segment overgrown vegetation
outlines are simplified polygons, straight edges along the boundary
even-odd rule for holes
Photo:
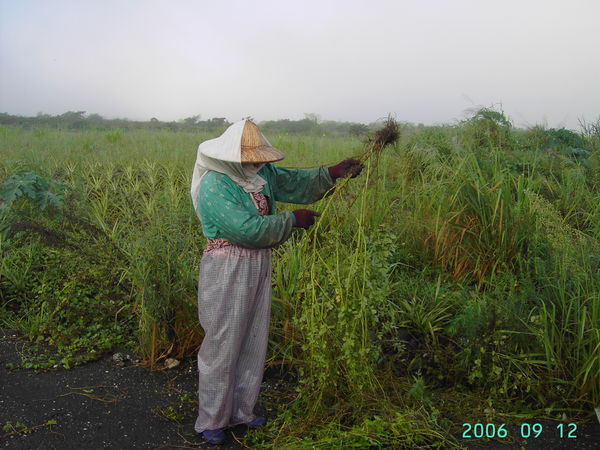
[[[454,127],[400,127],[400,142],[368,160],[362,175],[316,205],[323,215],[310,233],[300,232],[274,252],[274,299],[268,363],[298,374],[298,395],[265,430],[248,433],[246,440],[256,446],[301,447],[449,447],[456,444],[451,437],[464,421],[536,417],[588,417],[600,399],[600,124],[582,124],[582,134],[567,130],[515,129],[502,112],[486,108]],[[73,132],[0,127],[4,157],[0,164],[0,228],[0,326],[14,328],[54,353],[28,356],[29,367],[77,364],[117,345],[137,348],[151,364],[169,356],[193,356],[202,336],[195,311],[197,272],[204,241],[188,193],[197,143],[216,134],[123,129]],[[308,167],[331,163],[362,152],[362,128],[347,136],[269,134],[271,142],[286,152],[285,166]]]

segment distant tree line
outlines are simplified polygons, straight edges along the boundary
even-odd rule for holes
[[[84,111],[69,111],[59,115],[52,115],[39,113],[34,117],[29,117],[0,113],[0,125],[17,126],[25,128],[38,128],[43,127],[72,130],[93,129],[105,130],[118,128],[125,129],[148,129],[178,131],[191,131],[216,132],[226,129],[231,123],[225,118],[217,117],[202,121],[200,115],[192,116],[176,121],[161,121],[154,117],[147,121],[136,121],[125,119],[108,119],[94,113],[88,114]],[[313,134],[317,135],[342,134],[361,135],[367,133],[376,127],[376,123],[368,124],[352,122],[321,121],[320,116],[313,114],[305,114],[305,119],[293,120],[286,119],[265,121],[258,123],[265,133],[278,134]]]
[[[152,118],[148,121],[136,121],[125,119],[107,119],[95,113],[88,114],[84,111],[69,111],[62,114],[53,116],[48,114],[39,113],[34,117],[28,117],[12,115],[5,113],[0,113],[0,124],[18,126],[30,128],[44,127],[75,130],[84,129],[140,129],[144,128],[169,130],[176,131],[193,129],[202,130],[214,130],[226,128],[230,123],[224,118],[214,118],[204,121],[200,120],[200,116],[189,117],[178,121],[161,121],[156,118]]]

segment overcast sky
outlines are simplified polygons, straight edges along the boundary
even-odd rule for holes
[[[424,124],[451,123],[462,118],[468,108],[499,104],[518,127],[539,124],[577,128],[580,117],[589,121],[600,118],[600,1],[596,0],[423,0],[255,1],[183,0],[73,0],[0,0],[0,112],[23,115],[59,114],[69,110],[82,110],[112,118],[176,120],[200,114],[202,118],[225,117],[232,122],[251,115],[258,121],[283,118],[298,119],[311,112],[330,120],[370,122],[392,113],[398,120]]]

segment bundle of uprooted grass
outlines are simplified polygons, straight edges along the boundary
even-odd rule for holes
[[[397,142],[400,136],[400,132],[398,124],[395,120],[388,116],[382,128],[376,131],[374,135],[369,137],[365,141],[365,146],[363,152],[360,154],[352,156],[362,164],[368,162],[374,156],[375,160],[371,167],[372,169],[377,166],[378,160],[384,148]],[[339,193],[345,188],[350,178],[348,175],[344,180],[340,180],[334,187],[335,191]]]
[[[370,166],[369,171],[374,169],[378,165],[378,160],[384,148],[397,142],[400,136],[399,126],[395,120],[388,116],[382,128],[376,131],[374,135],[369,137],[365,141],[365,146],[363,152],[357,155],[351,157],[357,160],[364,165],[375,155],[375,161]],[[338,181],[325,196],[330,198],[321,212],[321,216],[328,210],[334,197],[341,196],[347,186],[348,182],[351,178],[349,173],[345,178]],[[311,234],[315,234],[321,221],[320,219],[315,226],[311,228]]]
[[[363,155],[365,160],[374,155],[379,155],[386,146],[393,144],[399,139],[400,135],[398,123],[389,116],[385,122],[384,126],[375,133],[375,135],[367,140],[367,147]]]
[[[369,172],[373,170],[378,164],[379,158],[384,148],[395,143],[400,138],[400,132],[397,122],[389,115],[382,128],[376,131],[374,135],[369,137],[365,141],[364,151],[360,154],[351,157],[357,160],[364,165],[375,155],[375,161],[371,163],[367,170]],[[344,179],[338,180],[335,184],[325,196],[330,198],[321,211],[321,216],[323,216],[332,204],[333,199],[342,195],[346,188],[351,177],[349,173]],[[315,226],[311,227],[310,235],[316,234],[321,222],[321,218]]]

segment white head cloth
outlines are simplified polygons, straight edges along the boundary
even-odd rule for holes
[[[210,170],[222,173],[228,176],[248,193],[261,191],[266,181],[256,173],[260,170],[251,165],[244,167],[241,162],[241,139],[246,120],[242,120],[233,124],[219,137],[202,142],[198,147],[197,156],[193,172],[191,187],[191,195],[194,208],[198,212],[197,204],[201,178]],[[263,134],[263,138],[270,147],[270,145]]]

